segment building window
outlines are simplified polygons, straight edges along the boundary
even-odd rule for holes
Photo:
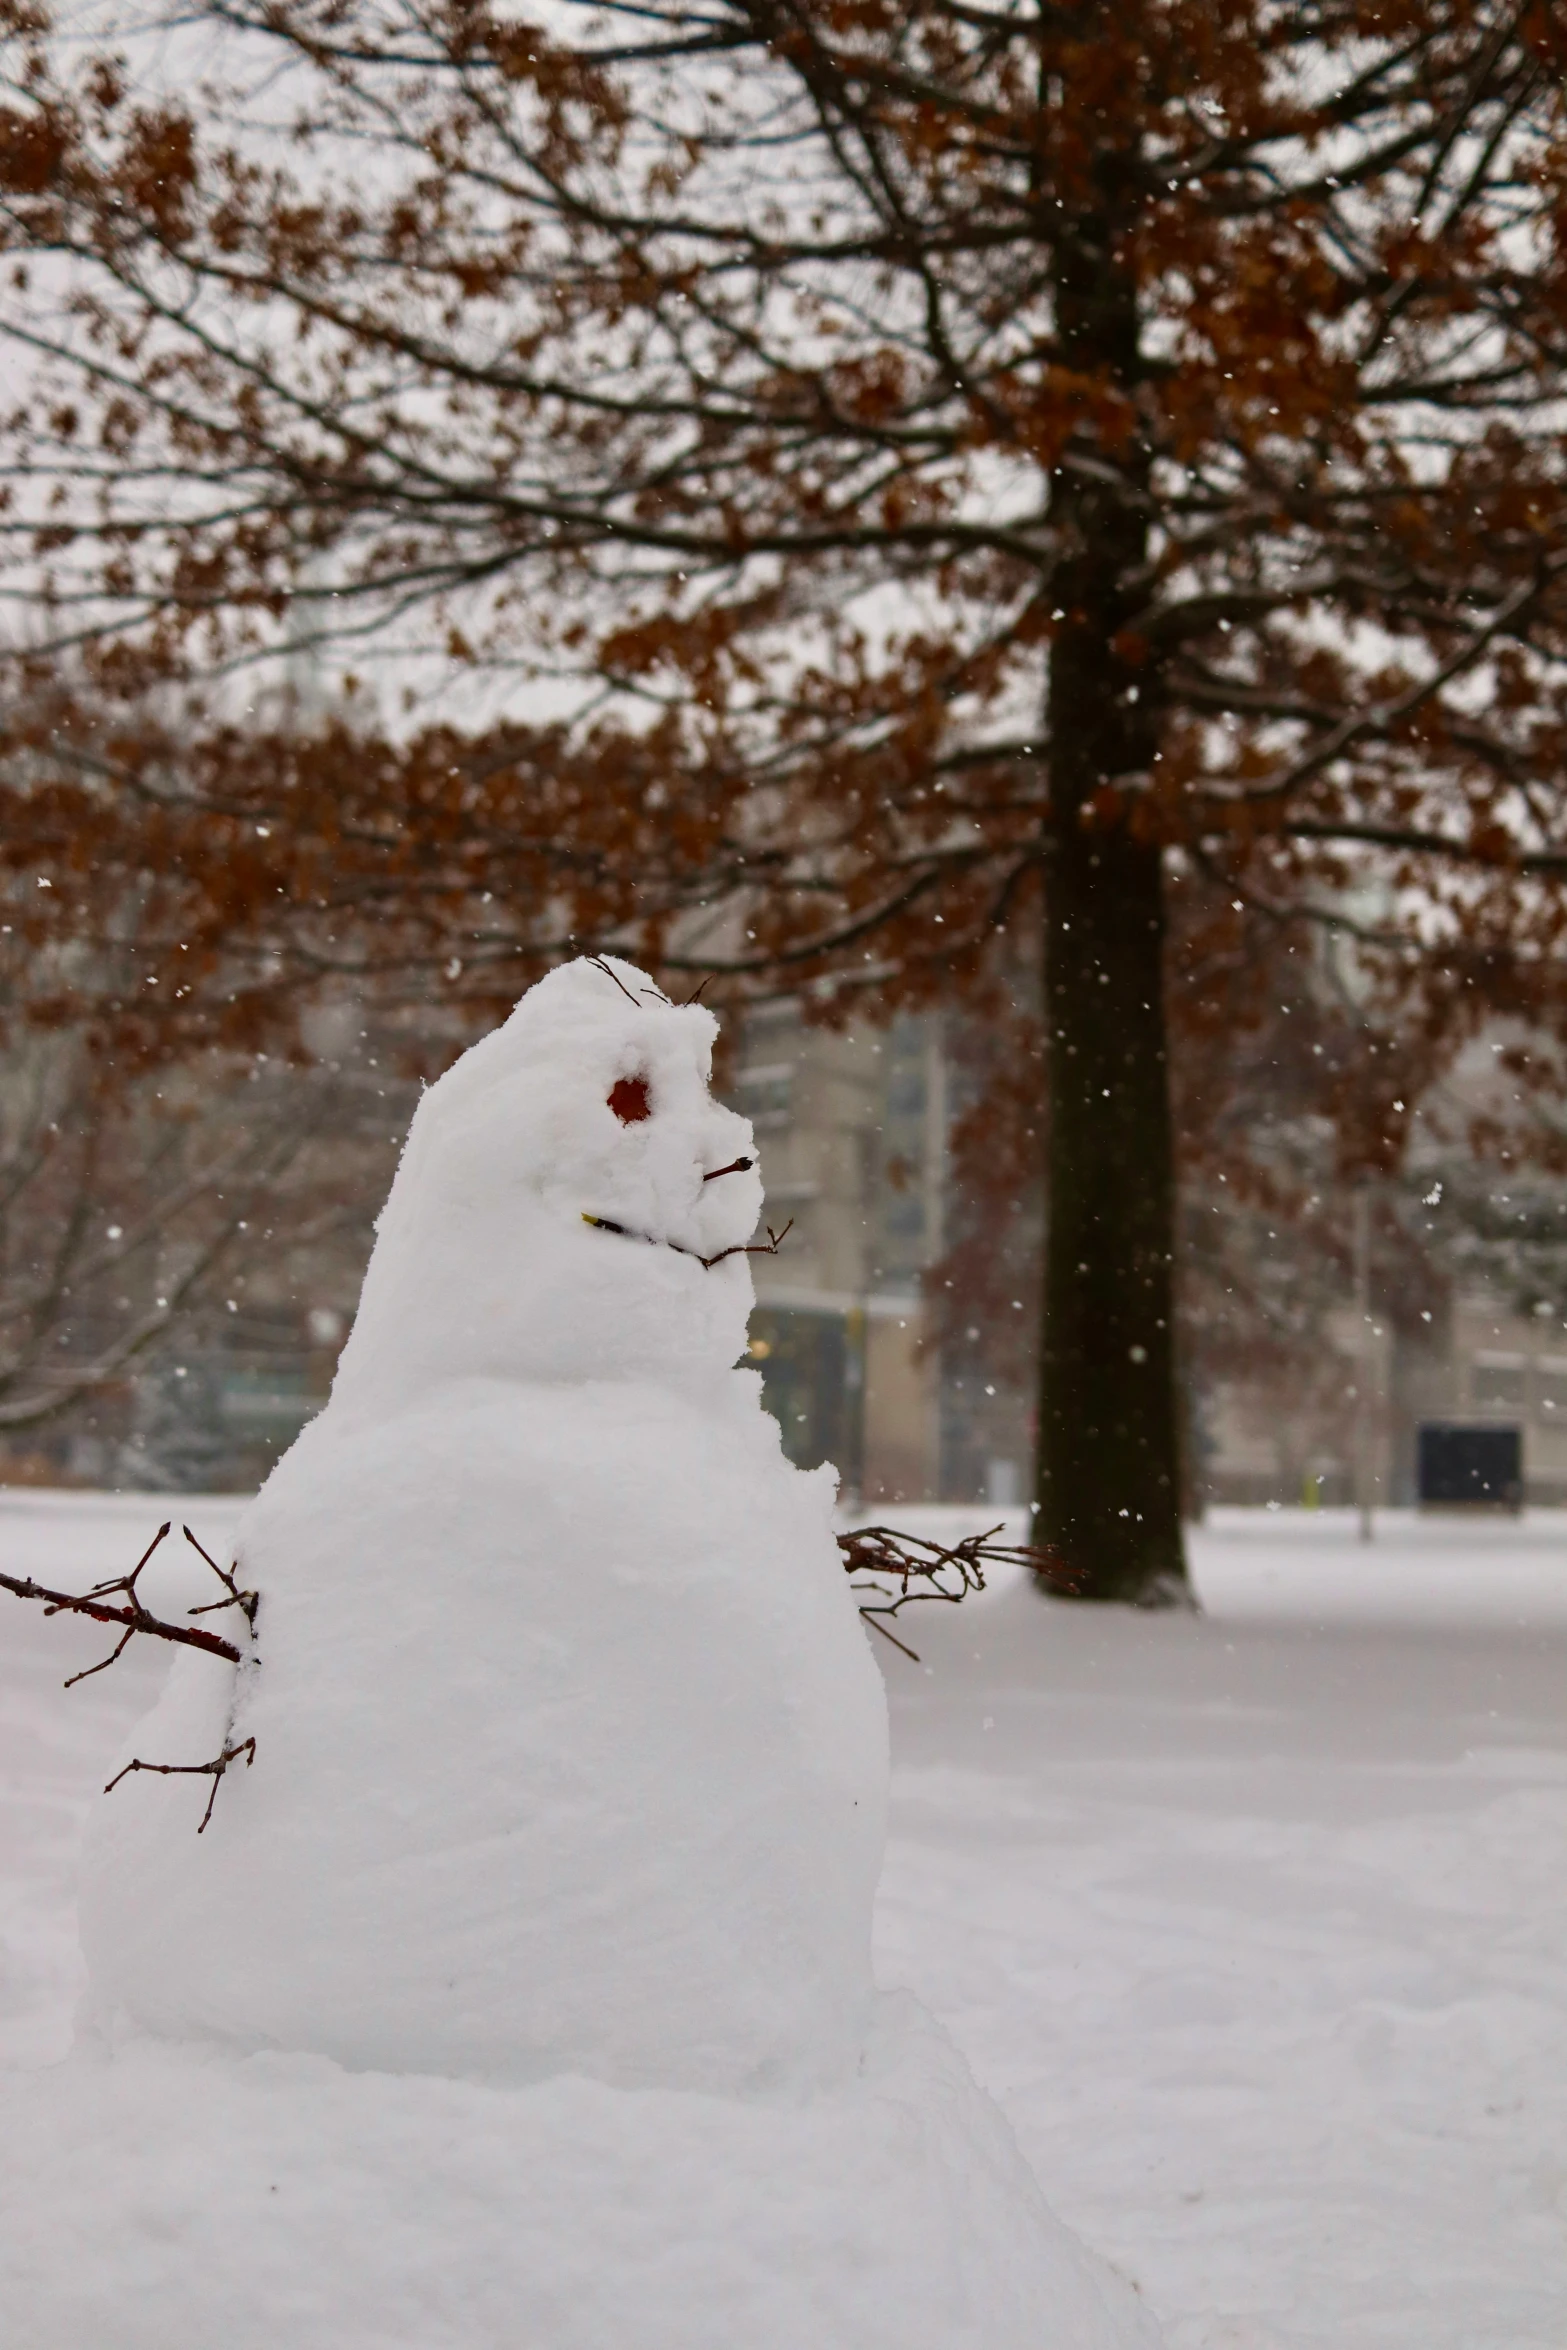
[[[859,1483],[862,1334],[852,1336],[843,1313],[776,1306],[760,1306],[753,1312],[747,1360],[762,1373],[764,1405],[779,1422],[785,1455],[805,1469],[831,1459],[844,1483],[853,1488]]]
[[[737,1082],[737,1107],[758,1132],[788,1126],[791,1117],[794,1064],[789,1061],[754,1065],[741,1069]]]
[[[1520,1411],[1525,1407],[1527,1399],[1527,1360],[1522,1354],[1481,1352],[1474,1357],[1470,1387],[1474,1408]]]
[[[887,1086],[887,1111],[890,1118],[919,1120],[924,1118],[926,1107],[926,1084],[923,1060],[894,1064]]]
[[[889,1238],[916,1241],[922,1237],[925,1229],[925,1203],[920,1193],[912,1190],[892,1193],[883,1205],[883,1225]]]

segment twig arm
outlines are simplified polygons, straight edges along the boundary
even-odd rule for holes
[[[836,1537],[848,1573],[883,1579],[853,1584],[854,1591],[875,1594],[858,1609],[867,1624],[917,1663],[918,1655],[891,1632],[883,1619],[897,1615],[906,1604],[936,1600],[954,1604],[985,1587],[986,1565],[1022,1565],[1043,1588],[1062,1596],[1074,1596],[1080,1587],[1061,1555],[1048,1545],[999,1545],[993,1537],[1002,1531],[1000,1524],[949,1545],[881,1525],[853,1529]]]
[[[40,1602],[50,1613],[69,1612],[83,1615],[95,1621],[124,1627],[127,1637],[139,1632],[178,1644],[191,1646],[238,1664],[243,1654],[235,1644],[204,1628],[169,1623],[149,1613],[133,1595],[126,1606],[116,1606],[93,1594],[81,1595],[54,1590],[27,1578],[19,1578],[0,1573],[0,1587],[19,1597]],[[113,1654],[117,1656],[126,1644],[123,1640]]]
[[[211,1818],[219,1782],[231,1764],[244,1755],[247,1769],[254,1765],[255,1739],[250,1737],[226,1749],[211,1761],[196,1765],[171,1765],[147,1762],[134,1757],[105,1785],[104,1793],[111,1792],[128,1774],[146,1772],[160,1775],[208,1775],[212,1781],[208,1799],[197,1833],[202,1834]]]

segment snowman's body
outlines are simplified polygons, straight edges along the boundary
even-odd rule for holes
[[[570,2069],[625,2083],[809,2086],[847,2071],[864,2036],[871,1904],[884,1831],[885,1711],[831,1534],[831,1473],[804,1477],[785,1461],[755,1373],[737,1369],[752,1286],[744,1243],[761,1200],[748,1126],[707,1096],[711,1015],[668,1007],[631,968],[576,964],[555,974],[420,1103],[331,1401],[267,1483],[238,1536],[242,1577],[261,1594],[254,1661],[238,1674],[193,1653],[134,1742],[147,1759],[201,1759],[232,1738],[256,1737],[256,1768],[231,1773],[198,1843],[188,1781],[138,1777],[115,1791],[96,1824],[83,1915],[95,1994],[102,2008],[162,2035],[318,2051],[353,2065],[518,2080]]]

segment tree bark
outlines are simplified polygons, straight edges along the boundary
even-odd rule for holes
[[[1047,1209],[1036,1487],[1038,1536],[1061,1549],[1084,1597],[1159,1605],[1187,1597],[1180,1513],[1180,1444],[1173,1341],[1174,1159],[1165,1037],[1162,848],[1135,827],[1136,778],[1150,775],[1158,746],[1158,680],[1122,636],[1147,555],[1146,456],[1129,444],[1110,469],[1064,465],[1052,475],[1051,512],[1063,542],[1049,674],[1049,799],[1045,853],[1045,989],[1049,1107],[1045,1128]],[[1057,326],[1075,369],[1131,393],[1139,373],[1136,289],[1118,257],[1110,206],[1077,220],[1057,244]]]
[[[1046,890],[1049,1107],[1047,1126],[1047,1223],[1037,1478],[1038,1537],[1063,1551],[1084,1597],[1156,1604],[1184,1598],[1186,1590],[1180,1515],[1179,1436],[1173,1342],[1173,1164],[1161,989],[1162,911],[1159,849],[1118,831],[1054,838]]]

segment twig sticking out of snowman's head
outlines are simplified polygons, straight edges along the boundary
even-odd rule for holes
[[[638,1005],[638,999],[619,977],[608,962],[601,956],[594,956],[587,959],[593,966],[605,974],[634,1007]]]
[[[631,992],[603,956],[594,956],[585,959],[594,967],[603,972],[634,1006],[641,1008],[638,995]],[[671,1000],[663,992],[650,982],[640,991],[644,995],[649,995],[669,1007]],[[689,1001],[694,1002],[701,991],[701,986]],[[705,979],[702,986],[708,983]]]

